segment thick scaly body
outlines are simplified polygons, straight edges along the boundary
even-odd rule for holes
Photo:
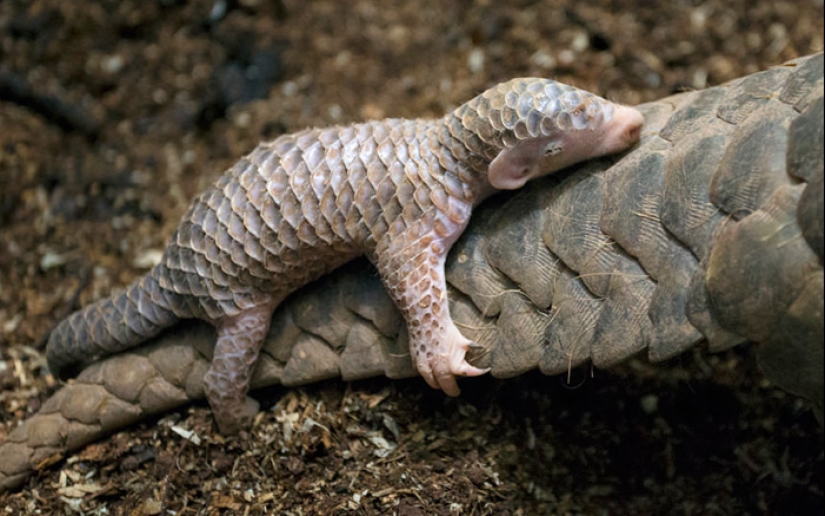
[[[212,366],[206,376],[207,394],[222,432],[231,433],[245,426],[258,408],[246,395],[250,371],[268,328],[272,310],[292,291],[359,255],[365,254],[377,267],[388,292],[406,319],[414,364],[428,382],[451,395],[459,394],[454,376],[483,374],[463,358],[472,343],[461,335],[449,316],[443,259],[466,226],[473,206],[498,189],[516,189],[532,178],[589,158],[626,149],[638,140],[642,117],[637,111],[611,103],[582,91],[544,79],[520,79],[494,87],[440,120],[387,120],[342,127],[306,130],[259,146],[194,201],[165,251],[161,263],[125,292],[95,303],[65,320],[50,336],[48,354],[53,372],[137,345],[181,318],[199,318],[212,322],[219,331]]]

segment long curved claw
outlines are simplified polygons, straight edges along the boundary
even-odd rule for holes
[[[476,344],[462,336],[456,329],[452,339],[448,338],[439,343],[430,343],[429,347],[436,347],[432,352],[420,354],[417,366],[419,372],[428,384],[435,389],[440,389],[450,396],[457,396],[461,393],[456,380],[456,376],[470,377],[482,375],[489,372],[489,368],[477,368],[466,361],[466,352]]]

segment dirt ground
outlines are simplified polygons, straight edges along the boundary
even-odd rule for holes
[[[192,197],[257,142],[305,127],[391,116],[438,116],[495,82],[517,76],[546,75],[630,104],[720,83],[823,48],[823,0],[785,1],[719,0],[524,1],[454,0],[400,1],[122,0],[3,0],[0,9],[0,441],[59,387],[46,370],[41,345],[48,330],[70,311],[144,274]],[[269,389],[257,394],[266,408],[251,432],[225,441],[216,432],[205,403],[130,428],[39,473],[17,492],[0,496],[0,514],[221,514],[346,515],[743,514],[823,514],[823,451],[821,430],[803,403],[775,389],[760,377],[752,348],[713,355],[698,350],[656,367],[636,359],[612,371],[582,369],[572,383],[531,373],[505,382],[486,378],[463,382],[463,397],[451,400],[416,379],[398,382],[381,379],[352,383],[331,382],[300,389]],[[198,445],[178,435],[179,428],[193,430],[201,439]],[[291,423],[303,427],[291,440],[282,434]]]

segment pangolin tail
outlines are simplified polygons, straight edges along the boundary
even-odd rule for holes
[[[174,324],[179,319],[176,315],[153,300],[152,292],[157,293],[161,290],[151,272],[123,291],[89,305],[71,315],[56,326],[49,336],[47,347],[47,356],[50,372],[63,379],[73,376],[89,363],[103,357],[130,349]]]

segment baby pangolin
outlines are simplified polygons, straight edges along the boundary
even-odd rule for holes
[[[486,372],[467,363],[464,353],[474,344],[461,334],[449,315],[444,265],[448,251],[467,225],[473,207],[495,191],[521,188],[528,180],[557,171],[578,162],[627,149],[639,140],[643,119],[638,110],[613,103],[585,91],[546,79],[526,78],[497,85],[437,120],[387,119],[348,126],[306,130],[262,144],[228,170],[213,186],[194,200],[154,269],[124,291],[86,307],[60,323],[50,335],[47,352],[50,370],[61,376],[95,359],[134,347],[183,318],[202,318],[217,327],[217,340],[211,365],[205,377],[206,392],[221,433],[232,434],[249,425],[259,406],[247,394],[251,370],[269,327],[272,312],[289,293],[359,255],[366,255],[377,268],[385,287],[406,321],[412,359],[419,373],[433,387],[455,397],[459,392],[455,376],[475,376]]]

